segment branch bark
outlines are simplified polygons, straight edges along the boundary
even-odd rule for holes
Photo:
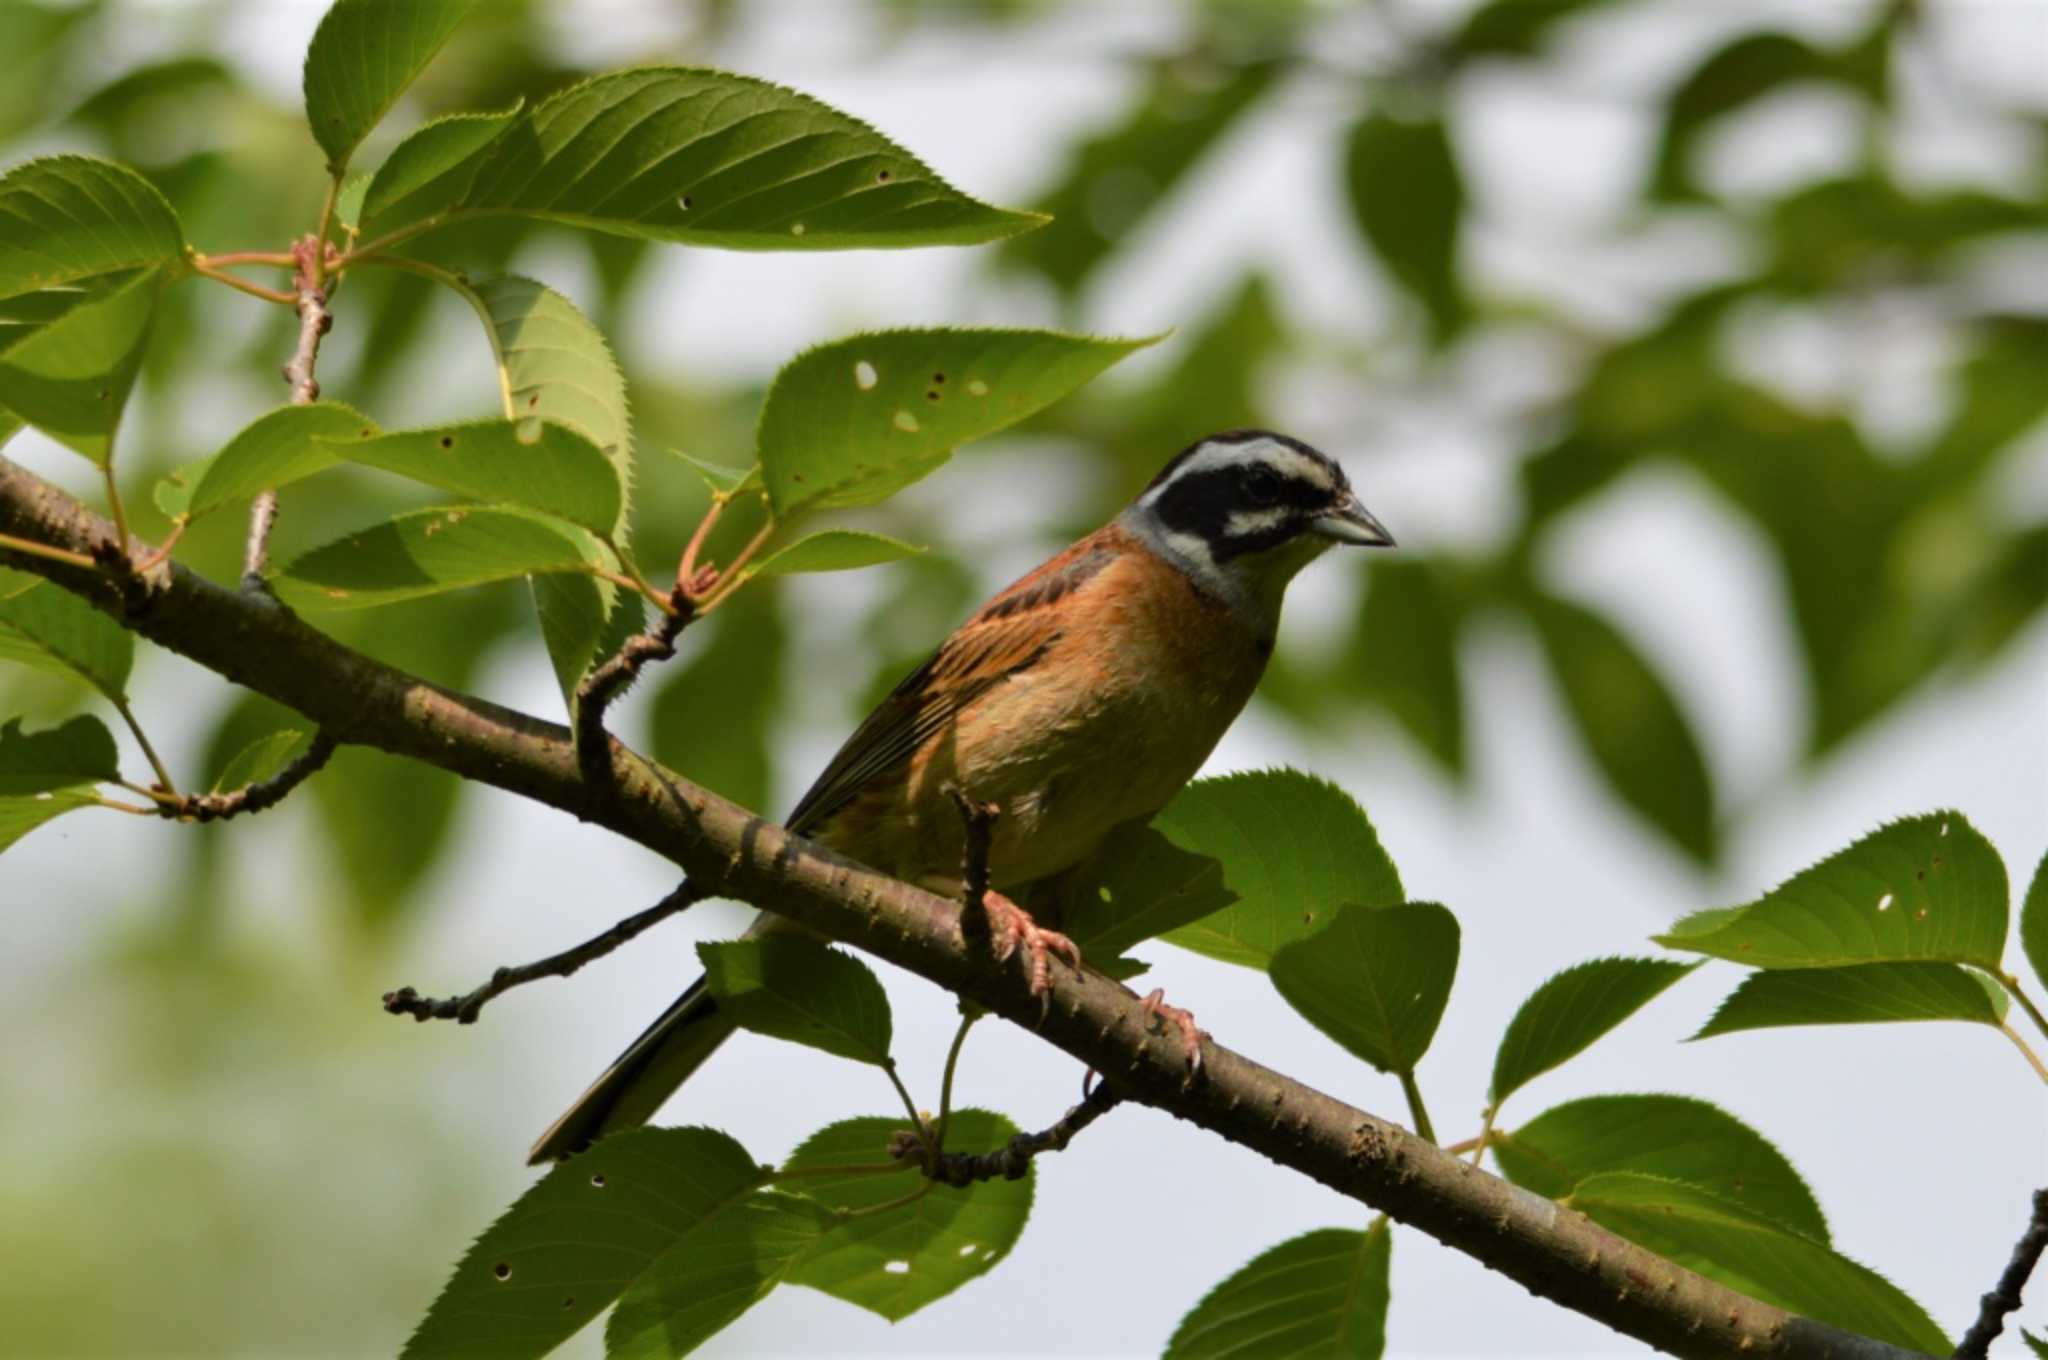
[[[1985,1360],[1992,1341],[2002,1332],[2006,1317],[2021,1307],[2023,1289],[2048,1245],[2048,1189],[2035,1191],[2032,1200],[2032,1211],[2028,1226],[2016,1244],[2009,1262],[1994,1289],[1981,1297],[1979,1315],[1953,1354],[1955,1360]]]
[[[1437,1238],[1544,1297],[1674,1355],[1896,1359],[1912,1353],[1759,1303],[1649,1252],[1563,1206],[1487,1174],[1408,1132],[1215,1044],[1197,1080],[1178,1042],[1153,1034],[1137,996],[1100,974],[1063,974],[1049,1008],[1031,995],[1020,970],[997,968],[962,940],[958,904],[873,872],[745,811],[621,746],[609,745],[611,796],[591,798],[570,733],[562,727],[422,680],[343,647],[264,595],[237,594],[166,561],[153,569],[152,608],[124,621],[140,635],[303,713],[340,741],[375,747],[582,816],[670,859],[709,891],[754,903],[903,967],[1041,1036],[1114,1082],[1122,1096],[1161,1108]],[[110,537],[111,528],[74,498],[0,457],[0,533],[80,554]],[[46,577],[121,618],[121,598],[102,576],[59,560],[0,549],[0,561]]]
[[[308,236],[295,243],[292,253],[297,265],[294,281],[294,305],[301,323],[294,355],[281,372],[291,389],[290,404],[306,406],[319,400],[320,388],[315,373],[320,342],[332,326],[320,264],[325,246],[318,236]],[[244,553],[242,583],[245,590],[263,590],[268,562],[268,544],[278,511],[278,492],[272,488],[261,490],[252,503]]]

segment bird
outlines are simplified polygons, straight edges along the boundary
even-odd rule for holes
[[[959,899],[967,825],[958,798],[996,807],[986,852],[991,887],[984,897],[995,959],[1021,958],[1033,992],[1046,996],[1054,957],[1078,967],[1080,953],[1066,937],[1037,923],[1014,899],[1083,865],[1114,829],[1152,818],[1196,773],[1249,700],[1273,651],[1285,588],[1302,568],[1333,546],[1392,547],[1395,539],[1361,503],[1337,461],[1298,439],[1264,429],[1215,433],[1180,450],[1117,516],[992,597],[901,682],[855,730],[787,817],[787,829],[896,878]],[[644,1124],[735,1029],[701,978],[664,1012],[535,1143],[528,1161],[537,1165],[566,1158],[605,1134]],[[1201,1031],[1154,991],[1145,1008],[1179,1024],[1191,1064],[1199,1064]],[[803,929],[763,912],[747,934]]]

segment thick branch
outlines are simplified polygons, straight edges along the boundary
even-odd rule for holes
[[[2027,1228],[2015,1246],[2008,1264],[1994,1289],[1981,1297],[1979,1314],[1954,1353],[1954,1360],[1984,1360],[1992,1341],[2002,1332],[2006,1317],[2021,1307],[2023,1289],[2048,1245],[2048,1189],[2035,1191],[2032,1201],[2032,1214]]]
[[[1190,1082],[1182,1046],[1152,1034],[1139,1001],[1128,989],[1100,975],[1062,973],[1053,1003],[1042,1012],[1019,969],[998,968],[962,941],[957,904],[839,858],[623,749],[609,747],[614,795],[591,799],[567,729],[447,690],[353,652],[264,597],[225,590],[176,565],[163,564],[153,608],[126,623],[151,640],[303,713],[338,738],[420,761],[589,819],[672,860],[710,891],[751,902],[888,960],[1028,1029],[1105,1075],[1124,1096],[1166,1110],[1432,1235],[1545,1297],[1656,1347],[1686,1356],[1899,1357],[1909,1352],[1785,1313],[1699,1276],[1615,1235],[1575,1211],[1488,1175],[1392,1123],[1339,1102],[1217,1044],[1206,1055],[1203,1079]],[[109,526],[65,493],[0,457],[0,532],[80,553],[110,536]],[[58,561],[0,550],[0,560],[51,579],[113,613],[119,605],[103,577]]]

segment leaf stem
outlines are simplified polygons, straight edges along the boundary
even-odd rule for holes
[[[296,261],[291,252],[239,251],[218,253],[194,253],[191,258],[197,263],[202,263],[210,267],[221,267],[239,265],[258,265],[290,269],[296,267]]]
[[[161,814],[153,807],[140,807],[94,794],[92,801],[95,805],[130,814],[155,818]]]
[[[252,283],[222,269],[213,267],[206,257],[195,255],[188,260],[194,273],[264,300],[281,305],[291,306],[296,304],[297,299],[294,293]]]
[[[982,1014],[978,1009],[969,1011],[963,1007],[963,1017],[950,1046],[943,1072],[940,1111],[934,1139],[935,1150],[942,1151],[951,1113],[955,1078],[959,1058],[969,1031]]]
[[[931,1136],[931,1131],[924,1117],[917,1108],[915,1102],[900,1078],[894,1061],[890,1059],[881,1065],[898,1094],[909,1116],[921,1139],[929,1143]]]
[[[624,575],[613,578],[618,584],[632,588],[652,602],[666,614],[674,614],[674,607],[667,594],[655,590],[645,579],[631,556],[608,534],[600,540],[613,552],[621,566]]]
[[[356,264],[370,262],[369,257],[440,225],[446,214],[436,214],[370,240],[344,253],[335,263],[333,272],[340,273]],[[394,261],[389,257],[373,261],[377,263],[390,264]]]
[[[129,549],[129,532],[124,509],[110,455],[108,460],[100,465],[108,498],[120,559],[126,559]]]
[[[1481,1129],[1478,1135],[1466,1144],[1460,1144],[1458,1149],[1452,1150],[1455,1156],[1461,1150],[1469,1150],[1472,1154],[1472,1165],[1476,1167],[1482,1164],[1486,1149],[1490,1142],[1498,1111],[1498,1103],[1490,1103],[1483,1112]]]
[[[1410,1109],[1415,1131],[1421,1137],[1434,1144],[1437,1140],[1412,1069],[1404,1069],[1399,1074],[1403,1091]]]
[[[929,1193],[938,1182],[926,1179],[922,1181],[917,1189],[899,1198],[863,1208],[844,1211],[842,1217],[847,1220],[864,1217],[885,1212],[904,1207],[917,1202]]]
[[[45,559],[88,570],[95,569],[99,564],[90,556],[7,534],[0,534],[0,549],[16,552]]]
[[[2023,989],[2016,974],[2000,972],[1995,975],[2000,983],[2027,1014],[2044,1037],[2048,1039],[2048,1019]]]
[[[726,567],[722,569],[718,583],[699,603],[698,613],[708,613],[722,603],[746,583],[748,578],[742,569],[766,542],[778,526],[772,515]]]
[[[156,775],[162,790],[174,798],[178,791],[169,772],[148,738],[125,698],[111,695],[110,699],[119,715],[133,734]]]
[[[686,545],[679,561],[677,576],[677,587],[687,593],[690,589],[697,573],[697,557],[714,526],[723,513],[727,500],[723,497],[714,497]]]
[[[2002,1024],[1997,1027],[2012,1040],[2044,1083],[2048,1083],[2048,1066],[2044,1066],[2041,1059],[2018,1032],[2009,1025]]]
[[[807,1178],[895,1174],[916,1169],[913,1161],[892,1161],[885,1163],[876,1163],[779,1169],[768,1177],[770,1183]]]
[[[343,181],[343,173],[331,174],[329,184],[319,216],[315,237],[317,248],[311,252],[306,272],[314,288],[323,288],[325,281],[325,269],[329,230]]]

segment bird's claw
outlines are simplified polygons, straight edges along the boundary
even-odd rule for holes
[[[1186,1009],[1170,1005],[1165,1002],[1163,989],[1155,988],[1142,1000],[1141,1009],[1146,1018],[1148,1030],[1155,1022],[1169,1022],[1178,1029],[1191,1076],[1199,1073],[1203,1065],[1201,1042],[1210,1036],[1196,1025],[1192,1012]]]
[[[1077,945],[1063,934],[1039,927],[1029,914],[1001,894],[991,891],[984,894],[984,905],[989,918],[993,954],[998,961],[1006,961],[1020,950],[1025,960],[1032,995],[1044,998],[1049,994],[1051,982],[1050,959],[1056,954],[1077,970],[1081,967],[1081,955]]]

